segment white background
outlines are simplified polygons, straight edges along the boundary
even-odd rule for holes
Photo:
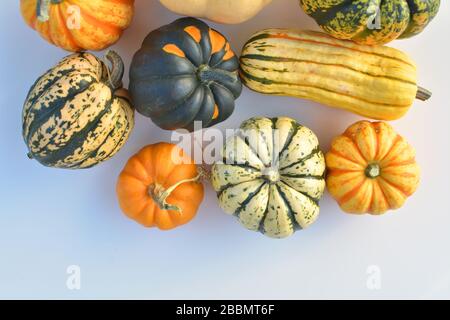
[[[450,215],[449,86],[450,62],[449,56],[450,4],[444,0],[439,15],[424,33],[413,39],[394,42],[392,45],[408,52],[419,65],[420,83],[435,93],[428,103],[417,102],[406,117],[391,124],[416,148],[423,176],[420,188],[401,210],[378,217],[345,215],[327,193],[321,203],[321,215],[314,225],[285,240],[274,240],[246,230],[219,209],[214,192],[208,185],[203,204],[197,216],[190,224],[169,232],[146,229],[127,219],[119,210],[115,195],[116,178],[127,159],[145,145],[170,139],[170,132],[162,131],[145,118],[138,116],[136,128],[124,149],[112,160],[89,171],[66,171],[45,168],[26,158],[27,151],[21,136],[21,110],[27,91],[36,78],[67,54],[63,51],[46,43],[21,20],[18,1],[3,1],[0,13],[0,106],[0,298],[7,298],[237,298],[450,298]],[[252,116],[289,116],[314,130],[320,139],[323,151],[327,151],[333,138],[360,117],[299,99],[264,96],[245,89],[233,116],[218,128],[236,128],[241,121]],[[243,44],[255,31],[270,27],[285,27],[317,29],[315,23],[302,12],[296,0],[276,0],[250,22],[235,26],[213,25],[228,37],[238,54]],[[146,33],[177,18],[154,0],[136,0],[137,12],[132,25],[114,47],[123,57],[127,66]],[[70,291],[66,286],[66,268],[77,264],[81,269],[81,290]],[[381,286],[380,290],[369,290],[367,270],[373,265],[381,271]]]

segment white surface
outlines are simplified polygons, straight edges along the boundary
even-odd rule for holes
[[[413,39],[395,42],[391,45],[409,52],[420,67],[420,83],[435,92],[429,103],[417,102],[406,117],[392,124],[417,149],[417,159],[422,168],[422,185],[402,210],[379,217],[356,217],[342,213],[327,193],[321,203],[321,216],[313,226],[285,240],[272,240],[246,230],[219,209],[213,192],[208,185],[205,200],[195,220],[183,227],[170,232],[146,229],[125,218],[118,208],[115,196],[116,177],[128,158],[146,144],[170,140],[170,133],[161,130],[139,115],[136,129],[126,146],[114,159],[89,171],[69,171],[49,169],[27,159],[25,146],[21,136],[21,116],[22,104],[29,88],[36,78],[67,54],[63,51],[49,45],[23,23],[16,0],[3,2],[0,16],[1,69],[0,163],[0,298],[312,298],[450,298],[450,217],[449,202],[450,180],[449,122],[450,118],[449,87],[450,62],[449,58],[450,3],[444,0],[439,15],[423,34]],[[323,150],[327,150],[333,137],[360,118],[351,114],[298,99],[263,96],[245,89],[233,116],[219,128],[236,128],[242,120],[256,115],[293,117],[316,132],[320,139]],[[317,28],[312,20],[305,16],[295,0],[274,0],[272,5],[250,22],[236,26],[212,25],[228,36],[237,52],[254,31],[269,27]],[[137,0],[137,13],[132,26],[114,48],[123,56],[127,64],[148,32],[177,18],[154,0]],[[66,288],[66,268],[77,264],[81,269],[81,290],[71,291]],[[381,290],[371,290],[367,287],[368,269],[373,264],[381,271]]]

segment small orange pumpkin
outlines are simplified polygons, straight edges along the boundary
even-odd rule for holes
[[[122,33],[131,23],[134,12],[134,0],[117,0],[113,1],[107,0],[20,0],[20,6],[21,12],[24,19],[29,26],[37,31],[44,39],[53,44],[66,50],[75,52],[87,50],[101,50],[108,47],[116,42],[120,37]]]
[[[327,170],[328,168],[327,186],[330,193],[337,201],[344,212],[359,214],[368,213],[377,215],[382,214],[391,209],[397,209],[403,206],[407,198],[415,192],[419,184],[420,176],[420,169],[416,162],[414,149],[400,136],[394,130],[389,124],[382,122],[361,121],[349,127],[344,134],[334,139],[330,150],[326,156]]]
[[[163,230],[168,230],[187,223],[194,217],[203,199],[204,193],[203,185],[199,182],[202,176],[198,168],[190,157],[185,154],[183,150],[174,144],[164,143],[159,143],[145,147],[134,156],[130,158],[118,179],[117,188],[117,195],[121,209],[128,217],[147,227],[157,227]]]

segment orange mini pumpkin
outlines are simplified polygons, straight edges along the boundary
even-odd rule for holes
[[[164,143],[159,143],[145,147],[134,156],[130,158],[118,179],[117,188],[117,195],[121,209],[128,217],[147,227],[157,227],[163,230],[168,230],[187,223],[194,217],[203,199],[204,193],[203,185],[199,181],[202,175],[190,157],[185,154],[183,150],[174,144]]]
[[[21,12],[24,19],[29,26],[37,31],[44,39],[53,44],[66,50],[75,52],[87,50],[101,50],[108,47],[116,42],[120,37],[122,33],[131,23],[134,11],[134,0],[20,0],[20,6]]]
[[[401,207],[409,196],[415,192],[418,186],[420,178],[420,170],[415,160],[415,151],[402,137],[397,134],[389,124],[382,122],[361,121],[348,128],[343,135],[337,137],[332,143],[331,149],[326,156],[326,160],[328,172],[327,185],[329,191],[345,212],[360,214],[364,213],[377,214],[382,214],[391,209],[397,209]]]

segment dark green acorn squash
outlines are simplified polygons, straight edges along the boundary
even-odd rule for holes
[[[152,119],[155,124],[164,129],[173,130],[181,128],[194,131],[194,121],[201,121],[203,128],[212,126],[227,119],[234,112],[235,100],[241,95],[242,85],[238,75],[239,62],[225,37],[201,21],[193,18],[181,18],[150,33],[143,42],[142,47],[134,56],[130,70],[130,94],[138,112]]]
[[[353,40],[359,44],[376,45],[385,44],[396,39],[412,37],[422,32],[437,14],[440,6],[440,0],[300,0],[301,5],[307,14],[314,18],[323,30],[335,37],[341,39]]]

